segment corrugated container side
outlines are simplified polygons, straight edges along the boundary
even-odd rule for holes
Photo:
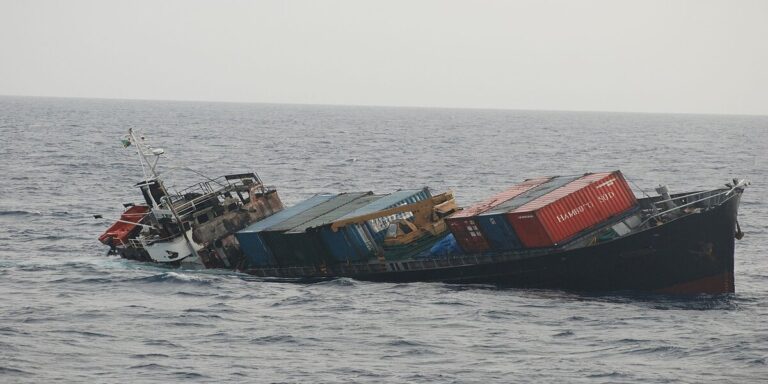
[[[529,212],[527,213],[508,213],[507,217],[514,229],[518,237],[525,247],[530,248],[546,247],[551,246],[552,242],[546,230],[543,226],[541,221],[537,219],[534,213]]]
[[[620,185],[614,186],[610,179],[596,183],[595,190],[598,195],[598,199],[601,209],[605,209],[608,218],[612,217],[638,205],[637,200],[629,185],[621,172],[617,171],[611,174],[617,179],[614,181]],[[604,194],[614,192],[616,196],[604,196]]]
[[[341,217],[340,220],[356,217],[399,206],[409,204],[428,199],[432,197],[429,189],[425,187],[421,189],[407,190],[400,190],[384,196]],[[412,214],[408,212],[374,219],[366,221],[363,225],[367,227],[367,231],[359,227],[356,238],[360,239],[364,243],[374,241],[379,244],[383,243],[388,226],[394,220],[411,218]],[[367,238],[362,235],[368,231],[371,238]]]
[[[289,232],[294,232],[305,227],[316,227],[333,261],[349,261],[366,260],[375,254],[376,248],[374,241],[364,227],[372,223],[384,227],[378,231],[385,231],[388,218],[380,218],[360,224],[348,225],[336,232],[332,231],[328,225],[336,221],[361,216],[385,209],[422,200],[429,197],[429,192],[427,188],[414,190],[404,190],[385,195],[370,195],[363,196],[298,227]],[[381,239],[383,243],[383,233]]]
[[[333,258],[322,240],[320,233],[316,232],[306,232],[304,233],[294,233],[286,235],[282,234],[290,243],[290,251],[297,266],[308,265],[314,265],[325,264],[333,262]]]
[[[365,196],[371,196],[373,192],[354,192],[352,193],[345,193],[339,194],[328,200],[314,206],[276,225],[269,227],[267,230],[271,232],[276,232],[301,230],[302,231],[307,228],[306,223],[319,219],[319,218],[332,212],[347,204]]]
[[[490,248],[496,250],[510,250],[522,248],[522,244],[515,233],[513,228],[509,223],[504,214],[495,214],[493,215],[480,215],[475,217],[483,235]]]
[[[322,242],[315,233],[298,233],[288,234],[281,232],[263,232],[261,235],[268,247],[273,253],[276,263],[281,267],[314,265],[326,262],[330,259],[329,255]]]
[[[504,238],[503,231],[507,229],[496,225],[491,225],[489,220],[482,217],[489,215],[493,216],[503,214],[529,202],[576,179],[581,176],[559,176],[534,179],[529,180],[517,186],[510,188],[508,193],[502,193],[505,200],[498,199],[490,206],[484,207],[485,211],[478,215],[463,217],[455,214],[448,217],[446,221],[457,242],[465,252],[481,252],[497,246],[502,248],[494,249],[510,249],[519,241],[513,233],[509,239]],[[493,240],[487,238],[485,233],[486,228],[492,231]],[[479,226],[481,228],[477,230],[473,229]]]
[[[554,243],[559,243],[584,230],[607,220],[630,209],[636,205],[636,200],[629,187],[621,176],[611,173],[597,180],[593,180],[586,186],[573,192],[565,198],[540,209],[539,216],[547,228]]]
[[[257,222],[252,224],[235,234],[241,249],[252,266],[256,267],[273,266],[278,264],[270,247],[264,236],[264,231],[271,227],[279,224],[311,208],[329,200],[336,196],[332,194],[319,194]]]
[[[322,228],[320,231],[323,241],[328,248],[333,258],[337,261],[359,261],[366,260],[375,254],[375,249],[372,244],[362,239],[360,234],[361,228],[356,225],[349,225],[335,232],[328,227]]]
[[[489,249],[489,245],[482,233],[477,222],[475,220],[476,217],[465,217],[463,218],[456,218],[447,222],[449,229],[453,234],[462,250],[467,253],[478,252],[482,252]]]
[[[248,266],[255,267],[260,267],[276,265],[276,263],[270,249],[264,244],[260,235],[254,232],[242,233],[237,232],[235,235],[240,244],[240,248],[248,261]]]
[[[566,240],[578,233],[596,225],[635,206],[637,202],[627,183],[619,171],[609,173],[589,174],[527,204],[509,213],[507,217],[524,245],[529,248],[554,246]]]
[[[376,254],[377,247],[369,230],[363,225],[354,225],[347,229],[347,233],[348,237],[362,259],[365,261]]]
[[[237,232],[239,233],[260,232],[266,230],[270,227],[285,221],[313,207],[329,200],[335,197],[335,194],[317,194],[308,199],[286,208],[264,219],[254,223],[243,229]]]
[[[544,196],[582,177],[582,175],[572,175],[568,176],[559,176],[550,178],[549,180],[519,195],[514,197],[483,213],[480,215],[486,215],[511,212],[520,207]]]
[[[369,192],[356,192],[339,194],[328,200],[314,206],[278,224],[269,227],[261,234],[266,236],[266,242],[271,249],[275,259],[279,265],[284,266],[310,265],[324,263],[329,263],[335,261],[317,229],[358,208],[378,198]]]
[[[550,177],[545,177],[543,178],[536,178],[527,180],[493,196],[481,202],[468,207],[449,216],[449,220],[453,218],[456,219],[464,217],[471,217],[477,215],[486,211],[539,185],[553,179]]]
[[[354,199],[349,199],[341,204],[321,215],[309,221],[303,223],[287,231],[287,233],[305,232],[306,231],[316,229],[331,224],[347,214],[348,213],[379,199],[383,196],[373,194],[360,196]],[[330,201],[327,203],[334,203],[334,201]]]

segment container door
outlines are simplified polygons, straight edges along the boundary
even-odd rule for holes
[[[474,219],[466,218],[461,218],[448,221],[449,228],[454,235],[458,243],[463,250],[468,253],[475,252],[482,252],[489,249],[489,245],[476,221]]]
[[[508,213],[507,217],[515,232],[518,236],[523,245],[527,248],[531,248],[552,247],[554,244],[547,231],[534,212],[526,212],[522,213]]]
[[[510,223],[505,218],[503,214],[496,214],[498,215],[477,216],[476,220],[483,234],[491,249],[498,250],[509,250],[520,249],[522,246],[518,237]]]

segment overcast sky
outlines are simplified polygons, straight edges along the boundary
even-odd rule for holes
[[[266,1],[157,1],[78,1],[0,0],[0,95],[23,95],[290,103],[423,106],[526,109],[768,114],[768,1],[540,1],[420,1],[416,0]]]

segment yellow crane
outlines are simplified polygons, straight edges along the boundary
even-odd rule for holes
[[[406,245],[428,234],[436,236],[446,231],[447,227],[443,219],[459,209],[456,204],[452,191],[448,191],[424,200],[379,211],[334,222],[331,226],[332,231],[336,231],[350,224],[360,224],[373,219],[382,218],[406,212],[412,213],[413,217],[409,219],[399,219],[390,223],[385,240],[384,245]]]

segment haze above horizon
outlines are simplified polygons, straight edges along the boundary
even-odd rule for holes
[[[476,1],[257,1],[83,1],[0,1],[0,45],[4,53],[0,65],[0,95],[309,104],[552,110],[739,114],[768,115],[768,51],[763,40],[768,34],[768,2],[756,1]]]

